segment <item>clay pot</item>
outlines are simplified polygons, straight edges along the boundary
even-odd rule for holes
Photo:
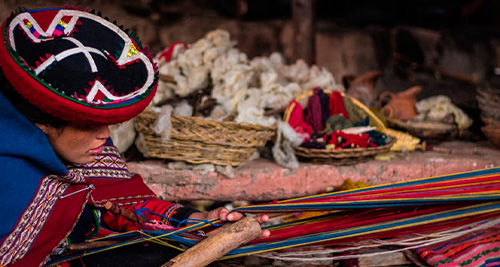
[[[379,77],[381,76],[382,72],[377,70],[375,71],[369,71],[365,73],[358,77],[350,75],[344,76],[343,79],[344,85],[346,89],[346,94],[362,102],[365,106],[369,107],[373,107],[376,103],[376,96],[374,87]]]
[[[396,119],[401,120],[405,120],[414,118],[418,114],[415,107],[416,101],[417,103],[416,97],[421,91],[421,86],[414,86],[404,91],[396,93],[386,91],[380,94],[379,101],[379,106],[381,106],[382,102],[385,97],[390,96],[390,98],[386,105],[382,106],[380,111],[387,117]]]

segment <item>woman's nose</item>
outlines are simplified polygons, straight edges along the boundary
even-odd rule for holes
[[[110,133],[109,126],[100,126],[98,129],[98,133],[97,137],[101,139],[108,139],[106,138],[110,137]]]

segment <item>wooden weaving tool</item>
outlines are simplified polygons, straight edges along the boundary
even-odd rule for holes
[[[108,202],[105,203],[104,208],[112,213],[116,215],[120,215],[124,217],[130,221],[142,224],[149,222],[150,222],[150,220],[131,211],[120,207],[114,203],[108,201]]]
[[[254,217],[246,217],[234,223],[227,223],[219,229],[217,233],[208,237],[196,245],[192,247],[163,265],[160,267],[200,267],[205,266],[218,259],[239,246],[257,238],[261,236],[262,232],[260,225]]]

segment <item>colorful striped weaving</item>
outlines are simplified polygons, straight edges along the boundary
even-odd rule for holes
[[[432,236],[433,233],[458,229],[471,225],[479,225],[497,220],[500,222],[500,167],[481,170],[440,176],[372,187],[330,193],[279,201],[274,203],[250,205],[237,208],[236,211],[248,213],[287,213],[301,211],[324,211],[323,215],[262,228],[272,231],[270,237],[257,239],[228,253],[223,259],[308,245],[339,245],[346,246],[354,242],[362,242],[377,239],[409,239],[419,235]],[[204,222],[168,232],[164,231],[137,231],[115,235],[109,238],[127,240],[122,243],[108,248],[91,250],[84,253],[94,253],[133,243],[149,241],[176,247],[182,250],[177,244],[193,246],[204,238],[196,232],[200,230],[207,231],[214,227]],[[454,231],[450,236],[459,236],[461,231]],[[433,239],[429,237],[426,242],[431,243]],[[220,223],[218,220],[211,223]]]

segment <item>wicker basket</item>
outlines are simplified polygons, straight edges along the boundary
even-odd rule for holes
[[[496,87],[484,84],[484,85],[478,86],[476,98],[478,102],[478,105],[481,111],[481,118],[485,124],[489,124],[497,122],[500,122],[500,89]]]
[[[387,136],[387,140],[386,145],[376,147],[358,148],[330,149],[315,149],[300,147],[294,147],[295,153],[299,159],[316,163],[324,163],[336,165],[344,165],[357,163],[371,158],[378,154],[388,152],[390,151],[392,145],[396,142],[396,138]],[[377,130],[386,129],[385,125],[378,117],[359,101],[343,93],[341,93],[344,98],[348,98],[355,106],[358,112],[370,118],[370,125],[375,126]],[[308,99],[313,93],[313,91],[307,91],[295,99],[299,102]],[[284,121],[288,122],[292,106],[285,110]],[[333,91],[330,90],[323,90],[324,93],[329,94]]]
[[[147,153],[149,157],[182,161],[196,164],[209,163],[220,165],[238,166],[244,161],[248,160],[255,152],[274,136],[276,132],[275,128],[261,126],[256,124],[229,122],[222,122],[211,120],[207,120],[195,117],[188,117],[172,115],[171,118],[172,127],[169,140],[165,140],[153,130],[154,125],[158,118],[159,113],[148,108],[136,118],[136,130],[144,135],[144,140],[147,147]]]
[[[388,152],[393,144],[395,143],[396,139],[388,137],[388,141],[386,145],[377,147],[360,148],[340,149],[329,150],[321,149],[309,149],[301,147],[295,147],[295,153],[298,157],[310,162],[317,163],[327,163],[337,165],[344,165],[358,163],[370,159],[374,156],[381,153]]]
[[[426,122],[410,121],[399,120],[392,118],[386,118],[388,126],[397,129],[401,129],[411,134],[412,135],[432,143],[433,142],[438,142],[456,135],[460,132],[456,125],[448,124],[437,122]]]
[[[483,126],[481,129],[484,134],[487,138],[493,145],[499,149],[500,149],[500,124],[488,124],[490,125]]]

